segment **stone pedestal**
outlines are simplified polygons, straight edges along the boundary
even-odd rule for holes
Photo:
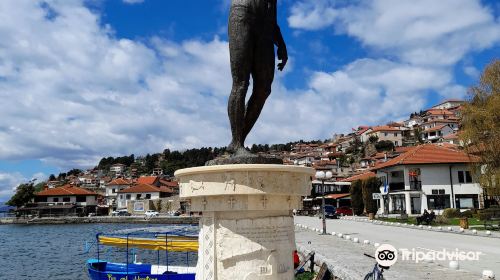
[[[292,210],[301,207],[301,196],[309,195],[311,188],[311,177],[314,173],[313,168],[280,165],[254,164],[249,165],[242,164],[238,165],[225,165],[190,168],[177,171],[175,175],[180,181],[180,197],[190,199],[192,211],[202,211],[203,215],[200,221],[199,249],[196,279],[201,280],[217,279],[222,280],[280,279],[287,280],[294,278],[292,253],[295,248],[295,241]]]

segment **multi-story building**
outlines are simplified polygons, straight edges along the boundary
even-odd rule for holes
[[[374,127],[367,133],[368,137],[375,136],[378,138],[378,141],[391,141],[396,147],[398,146],[402,146],[403,138],[403,132],[400,128],[388,126],[384,126],[378,126]]]
[[[420,214],[427,209],[439,212],[446,208],[455,208],[462,209],[479,208],[483,206],[481,186],[473,178],[469,169],[469,164],[479,159],[470,156],[459,150],[448,145],[434,144],[426,144],[415,147],[395,158],[374,167],[377,177],[381,178],[383,185],[381,189],[383,196],[380,211],[392,213]]]
[[[105,192],[106,204],[110,207],[110,211],[116,210],[118,205],[117,204],[117,198],[118,192],[129,187],[133,183],[128,180],[121,178],[117,178],[108,183],[105,188]]]

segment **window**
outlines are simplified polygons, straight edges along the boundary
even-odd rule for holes
[[[127,194],[126,197],[127,200],[130,200],[131,199],[131,195],[129,194]]]
[[[387,131],[385,134],[384,132],[384,136],[387,137],[388,135]]]
[[[442,194],[444,195],[427,195],[427,200],[428,208],[433,210],[437,209],[441,209],[450,208],[450,195],[446,195]],[[434,189],[433,192],[434,194]]]
[[[151,194],[146,194],[145,198],[147,199],[151,199]]]
[[[400,146],[399,145],[398,141],[394,141],[394,145],[396,146]]]
[[[474,208],[478,208],[479,204],[478,195],[469,194],[459,194],[455,195],[455,203],[457,208],[465,209]]]
[[[398,135],[398,133],[394,133],[394,137],[397,137]]]
[[[472,183],[472,179],[470,171],[458,171],[458,179],[459,183]]]
[[[70,197],[63,197],[63,202],[70,202]]]
[[[53,197],[53,202],[59,202],[59,198],[55,197],[54,199]]]
[[[86,202],[86,198],[88,197],[85,196],[77,196],[76,198],[76,202]]]
[[[142,199],[141,198],[141,194],[136,194],[136,200]]]
[[[123,199],[123,195],[120,195],[120,199]]]
[[[114,187],[112,190],[112,193],[116,193],[116,189]]]

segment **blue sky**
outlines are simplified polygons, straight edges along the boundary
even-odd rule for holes
[[[52,0],[48,1],[6,0],[0,2],[0,36],[4,43],[0,43],[0,95],[3,107],[0,113],[0,202],[11,195],[14,186],[33,177],[42,178],[73,168],[85,168],[95,165],[101,157],[158,152],[165,148],[178,149],[206,146],[224,146],[230,141],[226,105],[231,85],[226,28],[230,0],[87,0]],[[495,1],[463,0],[422,1],[384,0],[362,1],[328,0],[279,0],[279,22],[288,47],[290,59],[285,72],[276,74],[273,92],[247,143],[277,143],[305,139],[326,139],[337,133],[344,133],[359,125],[375,125],[404,119],[407,115],[448,98],[464,98],[467,88],[476,81],[482,68],[498,55],[500,41],[499,4]]]

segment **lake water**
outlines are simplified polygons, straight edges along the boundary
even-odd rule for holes
[[[85,243],[95,241],[95,235],[99,232],[111,232],[117,230],[133,228],[143,228],[148,226],[143,225],[115,224],[74,224],[70,225],[0,225],[0,279],[18,280],[31,279],[67,280],[76,279],[89,279],[85,270],[85,263],[87,259],[96,257],[96,246],[92,247],[88,253],[85,252]],[[125,249],[117,250],[113,248],[101,246],[101,258],[124,263],[126,259]],[[165,261],[166,257],[163,252],[161,255],[150,251],[138,251],[137,260],[145,263],[158,262],[162,265]],[[171,253],[169,257],[169,264],[185,264],[186,257],[192,266],[196,265],[196,257],[194,253],[188,255]],[[192,227],[192,231],[196,233],[198,227]]]

